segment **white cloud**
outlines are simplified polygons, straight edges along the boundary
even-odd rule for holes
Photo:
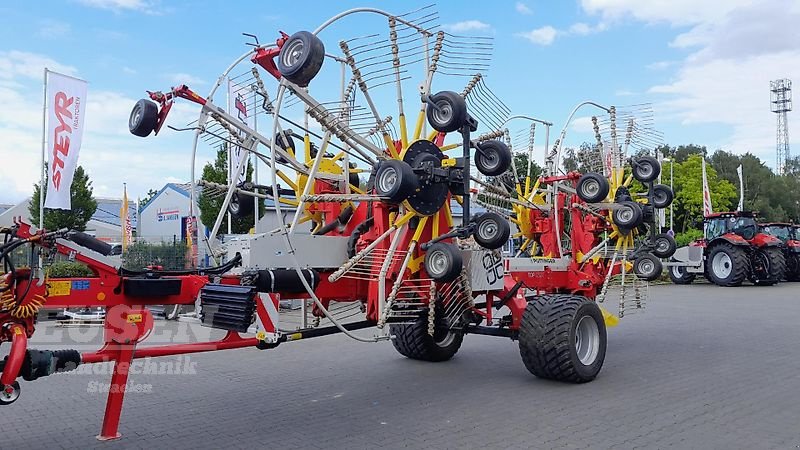
[[[607,20],[618,20],[630,18],[649,23],[658,22],[665,22],[675,25],[690,25],[715,21],[739,7],[756,4],[758,0],[681,0],[659,1],[625,0],[581,0],[581,6],[587,13],[600,15]]]
[[[186,73],[170,73],[163,76],[168,80],[173,83],[177,85],[183,84],[192,85],[203,85],[207,83],[204,80]]]
[[[649,92],[663,99],[654,106],[667,118],[683,125],[718,125],[730,135],[719,142],[704,143],[711,148],[723,148],[740,153],[749,150],[773,166],[775,155],[775,115],[769,111],[769,81],[783,77],[800,79],[800,32],[794,24],[800,22],[800,4],[791,5],[779,0],[768,0],[743,6],[741,1],[724,2],[718,15],[710,15],[703,5],[689,30],[678,35],[670,44],[674,47],[693,51],[683,61],[674,63],[666,61],[651,64],[649,68],[662,70],[676,65],[676,73],[669,82],[651,88]],[[668,21],[678,20],[668,13],[659,16],[642,3],[641,7],[630,10],[632,15]],[[685,5],[680,0],[676,5],[679,10]]]
[[[483,31],[491,29],[490,25],[486,23],[476,20],[469,20],[448,24],[443,25],[443,28],[449,31],[458,33],[462,32],[477,31]]]
[[[537,45],[546,46],[551,45],[554,41],[558,32],[553,26],[544,26],[527,32],[522,32],[515,34],[518,36],[524,38]]]
[[[65,37],[71,33],[71,26],[67,23],[50,19],[44,19],[39,22],[39,29],[36,33],[37,36],[46,39],[57,39]]]
[[[515,10],[519,13],[525,15],[531,15],[533,12],[530,7],[528,7],[525,3],[521,2],[516,2],[515,6]]]
[[[587,134],[593,134],[593,124],[591,120],[591,116],[576,117],[572,122],[571,127],[572,132],[576,133]]]
[[[89,172],[96,196],[120,196],[123,182],[128,182],[129,195],[134,197],[145,193],[149,188],[160,188],[168,177],[189,180],[189,152],[191,148],[192,133],[177,133],[165,127],[157,138],[141,139],[133,136],[126,130],[130,109],[136,100],[118,92],[94,90],[90,84],[87,99],[85,129],[79,162]],[[0,159],[10,163],[0,165],[0,204],[17,202],[31,195],[33,183],[38,183],[40,176],[42,110],[41,97],[43,67],[74,75],[78,73],[76,69],[58,62],[44,55],[16,51],[0,52],[0,125]],[[198,116],[198,109],[187,103],[176,103],[166,123],[181,127]],[[207,151],[199,161],[201,168],[205,159],[214,155]]]
[[[679,62],[675,61],[664,60],[662,61],[658,61],[647,65],[646,68],[650,70],[659,71],[664,70],[677,64]]]
[[[119,12],[125,10],[137,11],[149,13],[153,12],[152,6],[154,6],[153,2],[145,0],[77,0],[81,3],[87,6]]]
[[[614,95],[617,96],[621,97],[625,97],[637,95],[637,93],[630,90],[625,89],[622,89],[615,91]]]
[[[580,22],[572,25],[565,34],[573,35],[584,36],[601,32],[607,30],[607,23],[602,22],[594,26],[589,25],[585,23]]]

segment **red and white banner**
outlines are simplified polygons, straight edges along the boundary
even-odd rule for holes
[[[61,209],[71,209],[71,201],[70,190],[73,179],[74,172],[77,166],[82,137],[86,103],[87,85],[85,81],[53,72],[49,72],[47,80],[47,104],[48,108],[47,133],[49,166],[48,165],[46,198],[44,206],[48,208]]]
[[[708,186],[706,168],[706,164],[704,156],[702,162],[702,172],[703,204],[703,213],[704,217],[706,217],[713,213],[713,209],[711,199],[711,194]]]
[[[228,113],[239,120],[243,124],[250,128],[255,128],[255,110],[254,105],[248,105],[255,99],[252,95],[252,91],[249,85],[238,85],[228,78]],[[244,149],[237,145],[233,147],[230,153],[231,157],[229,161],[229,171],[232,175],[241,162],[241,168],[236,177],[232,176],[230,177],[233,182],[237,184],[246,180],[247,168],[247,163],[241,161],[249,155]]]

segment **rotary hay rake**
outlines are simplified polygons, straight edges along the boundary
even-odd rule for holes
[[[101,277],[37,282],[32,274],[15,269],[6,277],[0,317],[0,341],[12,341],[11,353],[3,364],[1,404],[13,403],[21,392],[16,377],[32,380],[89,363],[114,361],[114,370],[100,439],[116,439],[129,366],[133,359],[250,347],[270,349],[288,342],[339,333],[364,342],[391,340],[398,352],[414,360],[445,361],[457,352],[466,333],[501,336],[519,340],[520,353],[527,370],[540,377],[573,382],[591,382],[602,368],[606,346],[605,319],[594,300],[619,262],[608,263],[576,243],[578,234],[591,235],[594,245],[601,230],[614,234],[619,221],[607,212],[619,207],[580,200],[580,173],[556,174],[564,131],[548,160],[548,173],[536,182],[516,180],[502,196],[492,181],[516,171],[504,126],[513,116],[488,87],[483,76],[490,64],[492,39],[455,36],[436,30],[437,14],[427,7],[398,17],[373,8],[357,8],[332,17],[313,32],[282,33],[273,45],[256,44],[224,70],[208,96],[202,97],[183,84],[166,92],[153,92],[135,105],[128,125],[132,133],[143,137],[160,131],[176,98],[197,104],[201,110],[198,120],[184,129],[194,133],[190,176],[196,181],[196,162],[202,149],[226,144],[232,151],[230,184],[193,181],[191,205],[197,212],[198,195],[221,198],[223,206],[208,235],[200,233],[200,246],[219,264],[211,268],[172,272],[151,269],[140,273],[127,271],[105,257],[109,250],[96,240],[68,231],[49,232],[21,224],[7,231],[12,238],[1,254],[23,245],[75,256]],[[30,350],[26,344],[35,329],[35,311],[45,303],[49,306],[107,306],[104,347],[96,352]],[[137,348],[154,327],[148,304],[197,305],[202,324],[228,332],[220,341]],[[222,244],[216,239],[227,214],[241,218],[261,209],[267,201],[275,211],[273,219],[260,218],[253,233]],[[352,14],[371,14],[379,25],[378,33],[340,41],[334,56],[320,38],[342,29]],[[511,234],[509,216],[532,245],[553,249],[553,256],[504,258],[500,250]],[[247,175],[251,155],[269,168],[269,183],[261,184]],[[412,126],[405,122],[408,97],[421,99]],[[54,285],[78,281],[87,289],[55,292]],[[624,185],[621,173],[609,174],[616,198]],[[396,103],[397,117],[382,115],[377,105]],[[433,84],[465,86],[459,91],[432,91]],[[222,107],[222,85],[228,84],[229,108]],[[485,208],[476,211],[472,199]],[[587,232],[577,224],[593,225]]]

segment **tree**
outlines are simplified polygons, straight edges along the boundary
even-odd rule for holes
[[[677,147],[670,147],[666,145],[657,148],[657,151],[661,151],[664,156],[671,158],[677,163],[685,162],[691,155],[701,155],[705,156],[707,154],[707,150],[705,146],[700,146],[693,144],[681,145]]]
[[[158,191],[153,189],[149,189],[145,196],[141,199],[139,203],[139,206],[140,212],[144,205],[145,205],[153,198],[158,194]]]
[[[50,230],[56,230],[65,228],[77,231],[85,231],[87,223],[94,214],[97,208],[97,203],[94,199],[92,183],[82,167],[78,166],[75,171],[72,183],[70,187],[71,205],[71,210],[51,209],[45,209],[44,216],[44,228]],[[38,225],[40,197],[40,185],[34,184],[34,192],[29,207],[29,212],[33,222]],[[47,193],[47,187],[45,184],[44,192],[45,198]]]
[[[227,160],[228,156],[227,144],[223,143],[217,151],[217,155],[214,163],[208,163],[204,166],[202,177],[203,180],[226,185],[228,181],[228,164]],[[201,193],[198,199],[198,205],[201,213],[200,216],[201,222],[209,229],[213,228],[215,222],[224,201],[224,196],[211,196]],[[232,217],[231,229],[234,234],[246,234],[253,227],[254,219],[252,214],[245,217]],[[248,160],[248,166],[246,176],[246,180],[251,180],[253,169],[252,165]],[[220,229],[227,231],[227,225],[228,215],[226,214],[224,218]],[[260,216],[263,215],[263,200],[259,204],[259,210]],[[250,196],[244,197],[246,201],[253,201]]]
[[[674,185],[675,193],[674,208],[676,228],[683,232],[690,228],[697,228],[702,219],[702,156],[698,154],[692,154],[682,163],[675,164],[674,171]],[[708,164],[706,168],[709,189],[711,193],[712,204],[715,211],[731,211],[738,202],[738,188],[729,181],[720,178],[712,165]]]

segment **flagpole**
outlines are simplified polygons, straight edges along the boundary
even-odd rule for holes
[[[46,160],[46,134],[47,104],[47,88],[48,68],[44,67],[43,90],[42,124],[41,158],[40,188],[39,211],[39,229],[43,229],[45,192],[46,174],[45,162]]]

